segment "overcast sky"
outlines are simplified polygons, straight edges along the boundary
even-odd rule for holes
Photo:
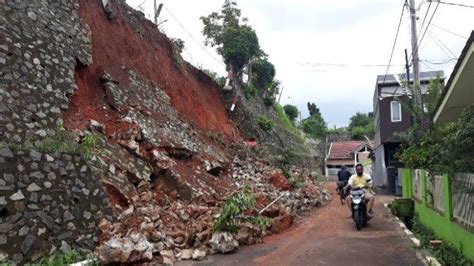
[[[262,49],[269,55],[269,59],[276,67],[276,78],[282,81],[284,89],[281,100],[282,104],[295,104],[302,113],[303,118],[309,115],[305,104],[309,101],[317,104],[329,126],[347,126],[350,117],[358,111],[363,112],[373,111],[372,100],[375,84],[376,76],[385,74],[386,67],[373,65],[387,65],[404,0],[237,0],[243,16],[249,18],[249,23],[256,30]],[[162,27],[167,36],[182,38],[185,42],[184,58],[196,66],[211,69],[221,74],[225,74],[225,68],[219,55],[210,47],[203,48],[202,22],[198,18],[220,9],[225,0],[204,0],[200,1],[180,0],[156,0],[165,6],[160,16]],[[458,57],[466,41],[474,27],[474,8],[470,8],[440,4],[420,47],[420,58],[431,62],[423,61],[420,70],[443,70],[448,78],[456,62],[450,59]],[[404,49],[408,48],[410,54],[410,28],[408,12],[405,10],[400,32],[389,73],[401,73],[404,69]],[[141,5],[148,18],[153,12],[153,0],[127,0],[128,4],[135,8]],[[426,1],[416,0],[419,19],[417,24],[419,30],[429,5]],[[474,0],[445,0],[473,6]],[[425,25],[426,26],[437,3],[432,3]],[[448,32],[447,30],[465,37],[464,38]]]

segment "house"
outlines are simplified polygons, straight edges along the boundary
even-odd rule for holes
[[[467,257],[474,261],[474,197],[472,193],[474,186],[474,173],[460,173],[440,174],[430,173],[421,169],[403,169],[402,174],[403,197],[414,199],[415,212],[420,222],[432,229],[436,235],[442,239],[451,243]],[[463,109],[474,104],[474,30],[464,48],[442,94],[433,118],[435,125],[458,121]]]
[[[395,75],[391,74],[389,75],[378,75],[377,77],[373,100],[375,126],[374,149],[372,156],[374,160],[373,166],[373,178],[375,187],[381,187],[386,188],[384,192],[395,193],[397,188],[401,188],[397,183],[399,173],[398,169],[403,166],[395,156],[401,143],[397,133],[406,131],[412,124],[412,118],[407,109],[403,106],[401,101],[411,96],[407,88],[403,87],[402,81],[406,79],[406,74],[401,74]],[[440,77],[442,82],[444,82],[444,75],[443,71],[420,72],[420,83],[422,94],[433,79]],[[412,77],[410,75],[410,82],[413,83]]]
[[[343,141],[339,142],[332,142],[330,145],[329,150],[326,156],[325,161],[325,176],[333,180],[337,180],[337,173],[341,168],[342,166],[346,166],[350,172],[355,173],[354,168],[357,163],[361,163],[365,165],[366,170],[370,175],[371,169],[371,160],[369,159],[369,155],[372,150],[372,144],[367,141]]]

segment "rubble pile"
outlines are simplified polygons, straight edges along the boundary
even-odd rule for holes
[[[276,167],[253,157],[243,144],[244,133],[255,136],[227,112],[220,88],[204,73],[184,61],[168,38],[140,13],[127,6],[125,1],[63,0],[59,5],[57,1],[1,1],[0,29],[5,37],[0,49],[0,170],[0,260],[5,259],[21,264],[36,260],[48,252],[85,248],[94,250],[103,263],[118,263],[151,261],[168,264],[187,259],[200,260],[209,254],[233,252],[238,246],[258,242],[267,234],[283,231],[308,210],[327,201],[330,197],[307,173],[297,168],[288,169],[290,174],[299,178],[297,184],[287,178]],[[255,206],[244,215],[257,217],[261,215],[272,220],[272,227],[262,228],[249,222],[239,223],[235,232],[213,232],[213,223],[219,216],[223,203],[244,185],[256,199]],[[101,138],[100,144],[91,144],[98,153],[91,156],[58,148],[85,140],[91,133]],[[63,130],[79,138],[68,140],[54,138]],[[256,149],[265,150],[265,144],[260,144]]]
[[[330,194],[315,183],[314,179],[306,177],[303,187],[299,188],[292,187],[288,190],[282,190],[274,186],[271,181],[272,177],[277,174],[281,175],[275,167],[269,164],[252,159],[242,160],[235,158],[232,167],[232,177],[236,187],[248,186],[257,200],[254,208],[247,213],[251,215],[261,215],[272,219],[273,223],[270,228],[263,228],[247,222],[239,224],[237,232],[213,232],[212,228],[214,219],[218,217],[221,206],[225,199],[206,201],[198,195],[187,202],[179,199],[169,200],[159,200],[149,181],[142,181],[138,186],[138,194],[132,198],[131,204],[118,215],[116,221],[112,223],[104,219],[99,226],[102,234],[99,240],[100,244],[96,250],[98,257],[105,263],[147,261],[152,260],[164,263],[173,263],[178,260],[201,260],[208,254],[233,252],[240,245],[252,244],[261,241],[264,236],[270,233],[280,232],[291,226],[293,222],[315,206],[319,206],[330,199]],[[292,168],[292,174],[302,174],[300,169]],[[160,197],[170,197],[174,196],[163,193]]]

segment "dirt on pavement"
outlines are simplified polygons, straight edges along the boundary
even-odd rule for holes
[[[236,253],[228,255],[217,255],[210,257],[205,261],[190,263],[194,265],[424,265],[418,257],[412,243],[383,204],[390,201],[393,197],[385,196],[377,196],[374,209],[375,217],[370,221],[368,226],[360,231],[356,229],[353,220],[345,217],[349,214],[349,209],[341,204],[335,192],[335,183],[328,183],[327,187],[333,193],[333,200],[326,206],[316,210],[308,217],[304,219],[295,227],[281,234],[269,236],[260,244],[240,248]]]

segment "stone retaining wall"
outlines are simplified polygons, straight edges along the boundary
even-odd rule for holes
[[[110,213],[106,196],[100,184],[93,178],[89,168],[78,155],[66,154],[43,154],[33,150],[25,152],[21,151],[15,151],[5,146],[0,152],[0,216],[0,256],[15,262],[29,261],[35,259],[44,253],[56,249],[64,251],[81,247],[91,249],[96,245],[98,223]]]

